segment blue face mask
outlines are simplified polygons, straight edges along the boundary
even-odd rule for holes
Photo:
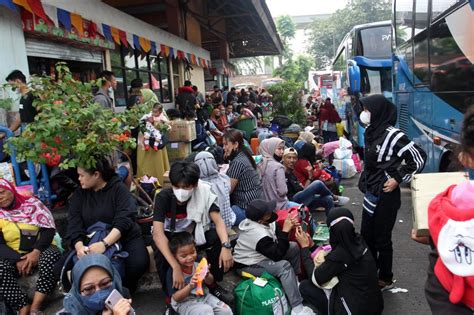
[[[110,295],[113,290],[113,286],[111,286],[111,287],[97,291],[93,294],[89,296],[82,296],[81,294],[81,298],[82,302],[86,308],[92,311],[97,312],[104,310],[105,306],[105,301],[109,295]]]
[[[468,172],[468,176],[470,180],[474,180],[474,169],[472,168],[466,168],[467,172]]]

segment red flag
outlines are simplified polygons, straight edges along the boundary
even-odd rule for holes
[[[124,45],[126,47],[130,46],[128,45],[127,36],[125,31],[119,29],[119,34],[120,40],[123,46]]]
[[[27,2],[33,13],[41,18],[46,22],[49,22],[50,20],[46,14],[40,0],[27,0]]]
[[[162,56],[166,56],[166,45],[162,44],[160,44],[160,51],[162,55]]]

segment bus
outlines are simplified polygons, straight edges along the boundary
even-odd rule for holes
[[[474,0],[416,0],[394,0],[393,7],[394,50],[393,59],[393,101],[397,105],[399,128],[403,131],[415,142],[423,147],[429,157],[424,172],[435,172],[454,171],[458,167],[456,149],[458,145],[463,116],[468,107],[474,104],[474,37],[471,33],[474,29]]]
[[[392,78],[391,74],[392,64],[392,28],[391,21],[383,21],[354,26],[344,37],[337,50],[332,66],[333,72],[337,72],[341,74],[334,77],[338,78],[334,85],[333,90],[337,91],[335,103],[343,104],[345,113],[346,121],[345,129],[349,134],[354,143],[360,147],[364,147],[364,127],[359,124],[359,115],[362,110],[359,104],[359,98],[375,94],[384,94],[387,98],[391,99],[392,95]]]

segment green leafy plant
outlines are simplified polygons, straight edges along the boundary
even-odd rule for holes
[[[301,90],[299,82],[289,81],[284,81],[284,82],[273,85],[269,87],[269,91],[273,96],[272,100],[273,104],[273,108],[274,114],[285,115],[295,123],[305,126],[306,124],[306,115],[305,110],[301,103],[299,91]]]
[[[151,109],[147,106],[135,106],[130,110],[120,113],[116,113],[93,102],[92,86],[98,82],[84,83],[74,80],[70,71],[64,63],[58,63],[56,67],[58,75],[54,81],[49,77],[33,77],[30,83],[30,88],[36,98],[34,105],[39,112],[33,123],[29,124],[20,137],[12,138],[8,140],[16,150],[19,158],[29,159],[35,162],[43,163],[50,159],[55,159],[61,156],[62,161],[59,167],[64,169],[80,166],[86,168],[94,167],[97,159],[111,154],[114,150],[132,148],[136,145],[134,139],[130,137],[130,130],[134,127],[139,125],[139,120],[144,113]]]
[[[9,98],[4,98],[6,99],[0,99],[0,107],[1,109],[5,109],[6,111],[10,111],[13,105],[13,99]]]

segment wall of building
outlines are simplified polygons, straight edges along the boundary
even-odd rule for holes
[[[24,34],[22,29],[22,25],[20,15],[0,5],[0,41],[2,48],[0,51],[0,82],[4,82],[5,77],[13,70],[17,69],[20,70],[28,77],[29,75]]]
[[[197,66],[193,66],[193,70],[191,72],[191,80],[192,84],[197,86],[199,91],[203,92],[204,94],[205,89],[204,70],[203,68]]]

